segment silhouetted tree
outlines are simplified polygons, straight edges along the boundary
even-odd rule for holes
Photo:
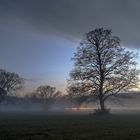
[[[2,98],[4,97],[9,93],[15,92],[17,90],[22,88],[23,86],[23,82],[24,84],[23,78],[19,77],[19,75],[15,73],[4,71],[6,70],[0,69],[0,99],[4,99]]]
[[[47,100],[52,100],[57,98],[61,96],[63,94],[59,91],[56,91],[56,88],[48,85],[42,85],[38,87],[34,92],[30,94],[30,98],[42,99]]]
[[[48,86],[50,85],[42,85],[44,86],[39,86],[36,90],[35,92],[36,96],[36,97],[44,99],[48,99],[53,98],[56,96],[56,88],[54,87]]]
[[[56,91],[53,98],[57,98],[62,97],[63,93],[60,91]]]
[[[76,84],[80,85],[84,92],[79,92],[79,94],[86,94],[92,95],[96,94],[98,98],[100,105],[100,111],[102,112],[106,111],[104,103],[109,97],[117,94],[123,91],[124,90],[128,90],[137,87],[137,85],[139,81],[138,76],[140,72],[140,71],[136,69],[136,63],[134,60],[135,54],[132,52],[128,51],[124,48],[120,46],[120,39],[117,37],[112,35],[112,34],[111,30],[103,29],[104,28],[99,28],[94,30],[87,33],[81,43],[77,50],[77,51],[74,55],[73,59],[75,66],[73,70],[71,71],[70,76],[70,85]]]
[[[35,100],[39,100],[45,105],[47,105],[47,109],[51,109],[49,108],[52,107],[53,104],[55,100],[56,102],[56,99],[58,99],[58,97],[59,97],[63,94],[59,91],[56,91],[56,88],[48,85],[42,85],[38,87],[30,96],[31,98]]]

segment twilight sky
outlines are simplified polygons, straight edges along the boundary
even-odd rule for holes
[[[119,36],[121,40],[121,44],[126,47],[130,49],[135,51],[140,52],[140,0],[0,0],[0,68],[6,69],[8,71],[15,72],[17,73],[26,79],[26,91],[34,89],[37,85],[46,84],[56,86],[58,90],[64,91],[67,82],[66,81],[69,77],[69,73],[72,68],[73,63],[70,60],[78,45],[84,33],[88,32],[89,30],[94,29],[98,27],[103,27],[111,29],[115,35]],[[136,60],[140,63],[140,58]]]

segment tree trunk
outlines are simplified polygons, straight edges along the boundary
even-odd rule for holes
[[[102,79],[103,75],[101,78],[101,80],[99,92],[99,99],[101,112],[104,112],[105,110],[104,100],[103,95],[103,77]]]
[[[101,113],[104,113],[105,111],[104,101],[103,96],[103,91],[104,77],[104,69],[102,68],[103,66],[102,58],[101,57],[101,53],[99,49],[99,44],[97,44],[97,48],[98,62],[100,74],[100,80],[99,93],[99,98]]]
[[[105,110],[104,99],[103,101],[102,95],[99,97],[100,105],[101,112],[104,112]]]

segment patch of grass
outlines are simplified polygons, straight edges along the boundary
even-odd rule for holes
[[[140,115],[110,115],[106,116],[82,115],[54,115],[32,114],[16,114],[2,113],[4,114],[0,114],[0,140],[8,140],[6,139],[13,140],[66,140],[140,140]]]

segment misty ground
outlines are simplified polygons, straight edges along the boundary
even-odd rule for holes
[[[42,112],[19,112],[1,112],[0,115],[0,140],[16,140],[14,139],[21,140],[139,140],[140,138],[140,113],[137,114],[135,111],[131,114],[129,112],[121,114],[118,113],[110,115],[104,116],[99,116],[86,114],[82,114],[58,113],[50,113],[50,114]]]

